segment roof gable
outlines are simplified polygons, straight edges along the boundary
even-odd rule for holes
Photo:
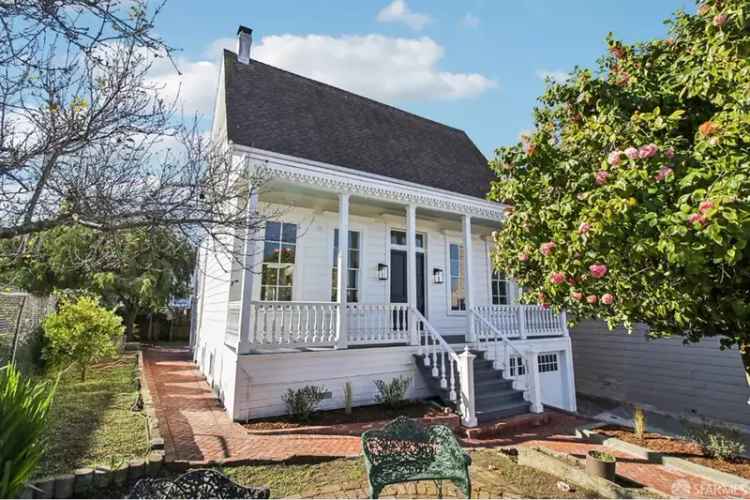
[[[493,176],[484,157],[464,132],[352,93],[252,60],[247,64],[238,63],[235,53],[224,51],[227,134],[231,142],[288,155],[349,168],[481,198],[486,197]]]

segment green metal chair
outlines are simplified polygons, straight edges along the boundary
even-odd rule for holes
[[[413,420],[402,416],[387,424],[383,429],[367,431],[361,435],[365,464],[369,485],[369,494],[371,498],[378,498],[383,488],[388,485],[425,480],[435,480],[440,495],[442,495],[442,480],[451,480],[469,499],[471,492],[471,483],[469,473],[470,457],[462,450],[451,429],[443,425],[424,426]]]

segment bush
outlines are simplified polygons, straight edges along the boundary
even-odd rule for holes
[[[46,427],[47,417],[56,386],[47,382],[37,383],[28,378],[24,378],[13,364],[0,368],[0,444],[0,472],[0,498],[13,498],[18,496],[33,473],[44,451],[42,437]]]
[[[116,343],[124,331],[121,318],[113,312],[101,306],[95,297],[84,296],[76,299],[67,299],[63,301],[57,313],[48,316],[43,324],[46,343],[43,356],[52,366],[63,367],[75,364],[81,369],[81,380],[85,380],[87,367],[91,364],[117,354]]]
[[[713,426],[705,422],[700,425],[685,424],[687,428],[687,438],[699,444],[706,455],[721,460],[735,460],[740,457],[745,450],[745,446],[742,438],[742,434],[736,429]]]
[[[378,394],[375,396],[375,400],[380,404],[388,408],[394,409],[403,406],[407,401],[405,396],[408,388],[411,383],[411,377],[406,376],[402,376],[392,379],[388,384],[382,380],[377,380],[374,382],[378,390]]]
[[[287,407],[288,413],[292,419],[300,421],[308,421],[313,413],[316,411],[319,404],[326,397],[327,389],[323,386],[306,386],[296,390],[288,389],[286,393],[282,398]]]

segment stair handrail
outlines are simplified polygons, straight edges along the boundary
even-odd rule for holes
[[[470,353],[467,345],[463,354],[458,355],[416,307],[410,305],[410,312],[415,318],[417,325],[421,323],[426,334],[419,334],[418,355],[424,356],[423,361],[426,367],[432,367],[432,376],[440,379],[440,387],[449,391],[449,398],[460,405],[463,424],[470,427],[476,425],[473,365],[474,354]],[[458,373],[459,383],[459,393],[456,392],[456,383],[455,378]]]
[[[513,351],[523,360],[524,365],[524,373],[527,401],[532,405],[532,412],[537,413],[541,413],[543,409],[541,398],[541,390],[538,371],[538,366],[536,360],[537,354],[534,349],[530,349],[524,354],[512,343],[505,333],[501,331],[480,314],[475,308],[470,308],[470,314],[473,314],[474,320],[478,319],[482,325],[488,328],[493,334],[494,347],[495,351],[494,356],[495,364],[500,359],[498,349],[498,337],[505,347],[503,362],[503,374],[509,374],[510,370],[509,355],[508,346]],[[516,368],[516,373],[520,373],[520,367],[517,363]],[[476,338],[477,343],[481,344],[480,338],[477,334]]]

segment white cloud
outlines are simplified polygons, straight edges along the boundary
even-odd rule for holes
[[[477,28],[480,24],[480,18],[470,12],[467,12],[462,19],[462,23],[464,27],[471,28]]]
[[[409,8],[405,0],[394,0],[378,12],[376,19],[380,22],[387,23],[391,22],[396,23],[401,23],[406,25],[412,29],[418,31],[424,28],[431,20],[430,16],[422,13],[412,12]]]
[[[541,69],[536,72],[537,77],[543,80],[551,79],[554,82],[559,83],[563,83],[567,81],[570,77],[569,73],[561,70],[553,71],[545,70]]]
[[[253,49],[252,57],[272,65],[357,93],[373,98],[386,101],[444,99],[456,99],[474,97],[495,86],[495,82],[479,73],[459,73],[440,71],[437,66],[444,54],[444,48],[428,37],[414,38],[397,38],[373,34],[364,36],[286,35],[264,37],[259,45]]]
[[[496,82],[481,74],[442,71],[437,67],[444,54],[444,48],[429,37],[401,38],[372,34],[363,36],[291,35],[266,36],[254,45],[251,54],[252,58],[292,72],[379,100],[393,103],[407,100],[458,99],[475,97],[496,86]],[[232,37],[214,40],[197,60],[181,59],[176,62],[182,74],[178,75],[170,63],[163,62],[154,67],[151,76],[152,80],[164,88],[163,93],[169,99],[178,95],[184,111],[209,116],[214,104],[221,50],[227,48],[234,51],[236,43]]]

